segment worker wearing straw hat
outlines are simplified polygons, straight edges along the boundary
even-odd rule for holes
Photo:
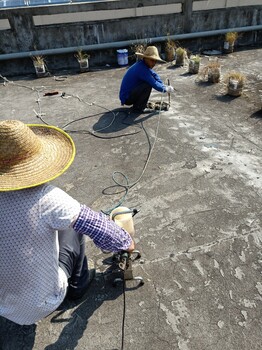
[[[120,89],[119,96],[122,105],[132,106],[132,110],[135,112],[141,112],[145,111],[151,92],[152,88],[160,92],[165,93],[173,93],[174,89],[172,86],[166,85],[163,83],[160,77],[153,69],[157,62],[166,62],[161,59],[159,55],[158,50],[155,46],[148,46],[143,54],[141,53],[135,53],[140,60],[139,60],[128,69],[123,78]]]
[[[134,243],[130,235],[123,229],[118,226],[105,215],[94,211],[85,205],[81,204],[59,188],[53,186],[47,183],[56,178],[66,171],[73,161],[75,154],[75,146],[70,136],[60,129],[51,126],[31,124],[27,125],[18,120],[6,120],[0,122],[0,220],[1,224],[0,241],[0,315],[20,325],[28,325],[33,324],[55,310],[62,302],[66,295],[71,299],[82,298],[95,274],[95,270],[89,270],[85,253],[85,246],[84,235],[88,235],[98,247],[104,250],[114,252],[123,250],[132,251],[134,247]]]

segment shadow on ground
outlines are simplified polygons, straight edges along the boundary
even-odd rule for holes
[[[51,324],[60,324],[64,325],[56,341],[46,347],[42,350],[51,350],[64,349],[71,350],[76,349],[79,340],[81,339],[91,317],[98,308],[102,305],[104,301],[114,300],[123,294],[123,285],[122,283],[112,288],[114,276],[110,267],[104,272],[98,274],[92,284],[92,288],[88,290],[84,297],[77,301],[70,301],[66,299],[54,313],[49,316]],[[0,350],[32,350],[34,346],[37,324],[21,326],[2,317],[0,317],[0,331],[1,335],[0,346]]]
[[[123,130],[128,128],[134,126],[133,130],[128,133],[128,135],[137,133],[141,131],[141,124],[149,118],[156,114],[158,112],[154,111],[150,113],[145,114],[141,113],[134,113],[130,112],[129,108],[124,109],[115,109],[109,112],[102,115],[99,120],[95,123],[93,127],[93,132],[102,134],[111,133],[116,133]],[[123,136],[125,135],[120,135]]]
[[[257,120],[262,120],[262,109],[261,109],[257,111],[252,114],[251,114],[250,118],[259,119]]]

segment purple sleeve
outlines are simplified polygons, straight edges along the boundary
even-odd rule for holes
[[[79,215],[73,226],[74,230],[79,233],[83,234],[88,235],[99,248],[105,250],[113,252],[117,252],[123,250],[127,250],[130,246],[132,242],[132,239],[128,232],[118,226],[103,213],[96,212],[84,205],[81,205],[81,210]]]

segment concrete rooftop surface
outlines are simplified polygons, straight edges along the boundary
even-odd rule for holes
[[[121,107],[118,98],[119,85],[127,67],[92,67],[88,73],[68,72],[53,72],[49,77],[37,78],[33,75],[0,79],[0,119],[18,119],[28,123],[46,123],[60,127],[69,132],[75,141],[77,152],[74,163],[67,172],[53,182],[81,202],[98,211],[108,212],[120,203],[129,208],[140,210],[134,218],[136,248],[141,252],[141,258],[133,262],[133,275],[143,277],[145,284],[139,287],[137,281],[127,281],[125,291],[121,283],[113,286],[110,271],[110,254],[102,253],[88,237],[86,244],[88,257],[97,270],[97,275],[86,295],[77,303],[64,302],[61,308],[34,326],[20,327],[0,317],[0,350],[59,350],[121,350],[261,350],[262,308],[262,217],[261,212],[262,196],[262,75],[261,70],[262,48],[246,48],[228,55],[217,56],[222,67],[222,80],[216,84],[200,81],[197,75],[188,74],[187,66],[177,67],[169,63],[156,65],[156,70],[165,82],[167,78],[177,91],[171,97],[171,108],[167,111],[136,115],[128,114],[128,108]],[[244,91],[240,97],[228,97],[223,79],[233,69],[246,75]],[[153,91],[150,100],[161,100],[161,94]],[[201,69],[208,63],[208,56],[202,56]],[[46,93],[56,91],[57,95],[45,96]],[[163,101],[169,100],[165,95]]]

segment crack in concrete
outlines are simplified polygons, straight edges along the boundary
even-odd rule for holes
[[[174,260],[178,257],[183,255],[187,255],[192,253],[201,252],[206,253],[210,251],[210,248],[223,243],[226,242],[231,241],[235,239],[242,239],[252,235],[255,242],[255,238],[253,235],[254,232],[250,232],[243,234],[241,237],[237,234],[232,234],[228,237],[224,237],[208,243],[202,245],[191,247],[183,251],[169,254],[168,256],[165,256],[161,258],[157,258],[149,261],[145,261],[145,264],[152,263],[159,263],[159,262],[171,259]],[[259,242],[257,239],[256,243],[258,244]]]
[[[260,150],[262,151],[262,148],[257,144],[245,136],[241,133],[237,131],[231,126],[227,124],[226,125],[229,129],[234,131],[235,133],[235,134],[239,135],[247,141],[252,144]]]

